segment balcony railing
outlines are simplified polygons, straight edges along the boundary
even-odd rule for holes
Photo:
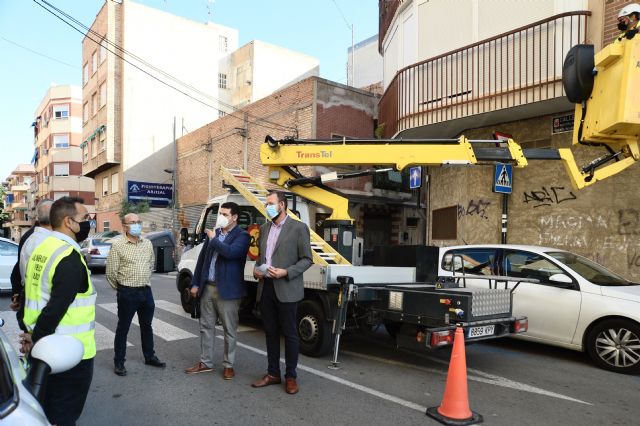
[[[585,42],[590,11],[575,11],[557,15],[406,67],[398,71],[386,90],[379,104],[379,122],[384,125],[384,135],[389,138],[404,130],[498,110],[565,96],[562,84],[562,64],[567,53],[572,46]]]

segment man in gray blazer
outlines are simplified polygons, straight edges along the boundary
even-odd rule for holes
[[[268,367],[267,374],[251,385],[256,388],[281,383],[280,360],[280,331],[285,339],[285,358],[286,362],[285,389],[288,394],[294,394],[298,392],[296,369],[299,351],[299,341],[297,331],[297,303],[304,297],[303,274],[312,264],[312,258],[309,229],[305,224],[287,215],[287,200],[283,191],[275,191],[270,193],[266,199],[266,211],[272,221],[261,226],[259,240],[260,255],[254,270],[254,277],[262,281],[262,292],[260,300],[260,306],[265,333],[268,358]]]

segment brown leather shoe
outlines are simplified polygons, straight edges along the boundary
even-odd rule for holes
[[[295,378],[286,378],[285,381],[285,389],[288,394],[294,394],[298,393],[299,389]]]
[[[267,375],[263,376],[262,379],[259,380],[251,384],[252,387],[257,388],[258,388],[281,383],[281,378],[267,374]]]
[[[193,374],[198,373],[209,372],[213,371],[213,368],[207,367],[204,363],[200,362],[198,362],[193,366],[184,370],[186,374]]]
[[[224,368],[223,375],[224,380],[231,380],[235,375],[233,368]]]

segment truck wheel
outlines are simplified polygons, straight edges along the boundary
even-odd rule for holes
[[[190,293],[191,283],[192,280],[190,275],[185,274],[180,277],[178,284],[178,292],[179,290],[181,304],[186,313],[191,313]]]
[[[330,327],[325,315],[320,304],[314,301],[306,300],[299,304],[297,312],[297,325],[300,342],[300,352],[307,356],[318,357],[325,355],[331,350],[332,343]]]
[[[588,335],[586,343],[586,351],[594,363],[601,368],[615,372],[628,374],[640,371],[640,325],[632,321],[625,319],[610,319],[597,324]]]

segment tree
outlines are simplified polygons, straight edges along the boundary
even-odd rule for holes
[[[9,215],[5,210],[5,205],[6,189],[4,185],[0,184],[0,228],[3,224],[3,223],[9,219]]]
[[[122,220],[126,214],[131,213],[137,213],[135,214],[150,212],[150,207],[148,200],[144,200],[140,202],[134,203],[130,202],[126,200],[122,200],[121,207],[119,215]]]

